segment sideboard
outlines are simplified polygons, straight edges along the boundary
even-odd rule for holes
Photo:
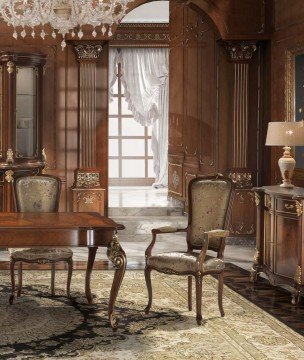
[[[261,272],[266,274],[271,284],[276,285],[284,286],[287,290],[291,291],[293,304],[298,304],[300,297],[304,295],[304,276],[303,272],[304,262],[304,217],[303,213],[304,199],[304,188],[295,187],[291,189],[285,188],[278,186],[266,186],[259,188],[254,188],[255,194],[255,201],[257,208],[257,231],[256,252],[254,258],[254,263],[251,273],[251,279],[254,283]]]

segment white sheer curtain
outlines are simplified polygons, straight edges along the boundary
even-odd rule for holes
[[[118,62],[121,62],[122,70],[122,82],[124,86],[126,99],[128,103],[128,108],[132,111],[135,120],[144,126],[152,126],[152,146],[154,165],[154,169],[156,176],[154,186],[167,186],[168,180],[167,176],[168,158],[168,93],[169,89],[168,84],[168,49],[158,48],[122,48],[119,52]],[[117,61],[114,55],[110,61]],[[110,72],[109,79],[113,78]]]

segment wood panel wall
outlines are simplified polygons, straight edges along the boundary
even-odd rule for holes
[[[255,41],[230,40],[223,41],[206,16],[182,2],[170,2],[170,60],[169,141],[169,194],[187,203],[187,187],[190,180],[196,176],[213,173],[227,174],[238,184],[230,229],[232,234],[239,236],[255,236],[255,209],[254,198],[251,187],[261,183],[262,172],[259,136],[265,120],[264,101],[262,90],[266,82],[262,68],[266,58],[266,46]]]

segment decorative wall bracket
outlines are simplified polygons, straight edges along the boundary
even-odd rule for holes
[[[75,46],[76,54],[77,54],[77,58],[79,61],[84,60],[97,60],[100,58],[101,50],[102,52],[102,47],[100,44],[96,45],[90,44],[80,44]]]
[[[253,56],[253,54],[257,49],[257,47],[256,42],[250,41],[223,41],[222,43],[225,48],[227,52],[228,60],[234,62],[246,62],[251,60]]]

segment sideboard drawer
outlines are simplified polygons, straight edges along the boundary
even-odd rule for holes
[[[297,215],[297,211],[296,202],[295,200],[291,200],[287,199],[277,198],[276,201],[276,210],[280,212],[288,213],[292,214]]]

